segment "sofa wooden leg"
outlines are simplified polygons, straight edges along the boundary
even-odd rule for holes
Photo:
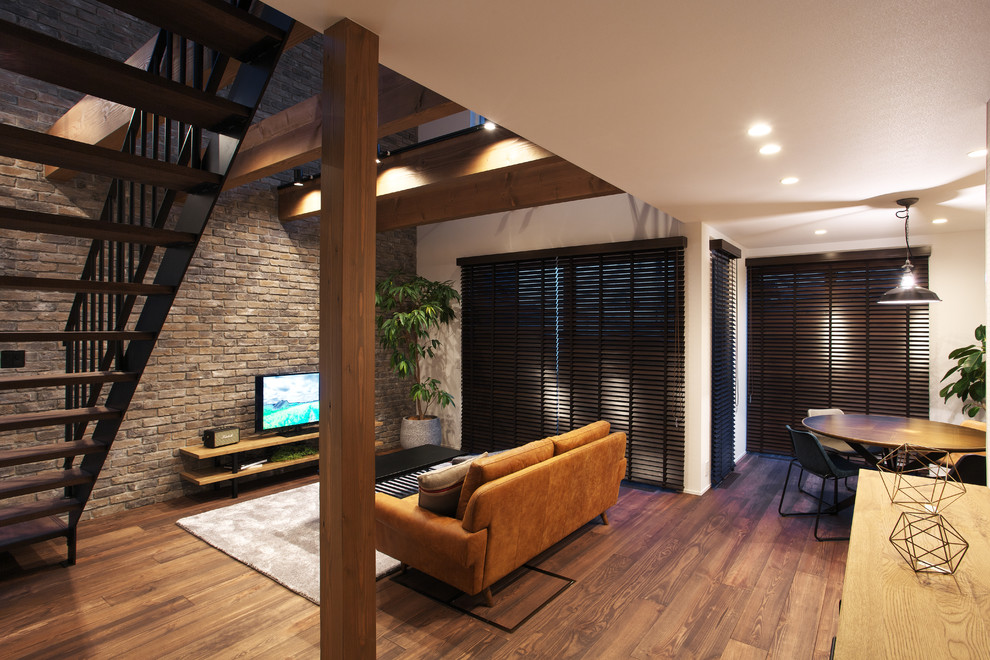
[[[481,593],[484,603],[486,607],[493,607],[494,605],[493,594],[492,596],[491,587],[484,589]]]
[[[600,515],[602,522],[605,526],[610,524],[608,520],[607,513],[608,512],[602,512]]]
[[[400,562],[400,565],[398,573],[401,575],[406,573],[408,566],[406,563]]]

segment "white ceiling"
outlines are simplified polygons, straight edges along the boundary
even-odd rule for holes
[[[966,153],[986,145],[987,102],[990,97],[990,0],[569,0],[272,0],[268,3],[320,31],[345,16],[379,35],[381,63],[502,125],[685,222],[705,222],[747,248],[901,237],[904,223],[894,217],[896,199],[909,195],[922,199],[911,211],[911,235],[983,229],[985,210],[985,159],[968,158]],[[765,138],[748,137],[747,128],[756,121],[770,122],[775,130]],[[757,149],[767,141],[781,144],[781,153],[763,157]],[[801,180],[787,187],[778,181],[788,175]],[[947,225],[930,225],[935,217],[949,218]],[[827,236],[815,237],[814,229],[827,229]]]

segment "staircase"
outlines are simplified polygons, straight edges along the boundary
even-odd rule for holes
[[[161,28],[146,70],[106,58],[35,31],[0,20],[0,68],[134,108],[123,146],[117,151],[0,123],[0,155],[112,178],[99,218],[71,217],[0,207],[0,230],[93,240],[87,256],[78,265],[62,267],[63,277],[0,275],[0,289],[32,292],[69,310],[63,325],[0,332],[0,347],[16,362],[20,350],[64,353],[64,370],[37,372],[31,363],[0,378],[5,414],[0,415],[0,551],[51,539],[66,538],[68,565],[75,564],[77,525],[101,471],[243,137],[253,117],[292,27],[291,19],[252,0],[168,0],[100,0],[104,4]]]

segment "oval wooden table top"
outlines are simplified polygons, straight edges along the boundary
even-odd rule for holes
[[[807,417],[803,421],[804,426],[814,431],[855,443],[873,445],[892,449],[904,444],[910,444],[950,452],[981,452],[987,449],[987,437],[984,431],[952,424],[924,419],[881,415],[836,414]]]

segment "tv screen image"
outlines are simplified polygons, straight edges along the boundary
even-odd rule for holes
[[[266,431],[294,427],[319,422],[319,372],[298,374],[256,376],[256,431]]]

